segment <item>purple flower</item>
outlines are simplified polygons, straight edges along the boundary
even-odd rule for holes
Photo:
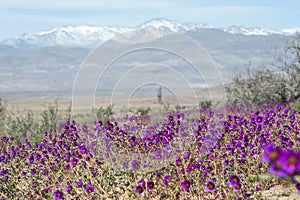
[[[257,116],[255,120],[257,124],[263,124],[264,119],[265,118],[261,116]]]
[[[7,174],[9,172],[6,168],[6,170],[0,170],[0,176]]]
[[[8,138],[4,136],[3,138],[2,136],[2,141],[7,142],[8,142],[9,138]]]
[[[63,198],[63,192],[59,190],[56,190],[53,194],[55,200],[62,200]]]
[[[37,184],[35,183],[33,183],[32,186],[33,189],[36,188]]]
[[[100,120],[99,120],[95,123],[97,127],[101,127],[103,124],[104,123]]]
[[[230,175],[229,182],[228,184],[233,187],[234,187],[239,184],[240,184],[240,180],[238,176],[234,175],[232,175],[231,177]]]
[[[82,181],[78,181],[76,184],[77,187],[82,187],[83,186],[83,182]]]
[[[94,171],[94,168],[93,167],[89,167],[89,171],[92,172]]]
[[[153,146],[153,142],[152,141],[148,141],[146,144],[148,148],[152,147]]]
[[[300,169],[300,157],[299,153],[297,153],[291,150],[287,151],[284,151],[277,161],[278,163],[282,168],[282,170],[283,170],[289,174],[293,174],[295,171]]]
[[[174,120],[174,117],[170,115],[169,117],[168,115],[168,119],[170,122]]]
[[[270,145],[265,148],[265,152],[262,156],[261,160],[265,162],[274,162],[278,160],[283,151],[281,148],[277,147],[274,146],[274,145]]]
[[[269,168],[269,172],[274,174],[275,175],[279,177],[283,177],[287,176],[287,173],[284,171],[283,170],[282,166],[280,165],[276,162],[276,163],[271,164]]]
[[[5,162],[6,161],[6,157],[4,156],[0,156],[0,162]]]
[[[52,162],[50,163],[49,164],[50,168],[53,170],[55,168],[55,164],[56,163]]]
[[[136,186],[136,193],[140,194],[143,193],[144,190],[142,186]]]
[[[77,165],[78,161],[76,158],[73,158],[71,161],[71,165],[74,167]]]
[[[68,161],[70,161],[71,154],[70,153],[66,153],[64,156],[64,158]]]
[[[69,195],[71,193],[73,188],[72,187],[71,185],[67,185],[65,191],[66,189],[66,191]]]
[[[148,182],[147,183],[147,189],[150,190],[154,189],[154,185],[155,187],[154,182],[150,181]]]
[[[140,162],[136,160],[132,160],[131,163],[132,170],[134,171],[134,172],[138,170],[140,165]]]
[[[42,190],[41,189],[41,193],[45,193],[49,191],[52,187],[53,186],[48,186],[50,187],[47,187]]]
[[[92,194],[90,193],[94,192],[94,188],[92,186],[88,186],[85,191],[86,191],[87,194]]]
[[[39,160],[43,157],[38,153],[36,154],[34,155],[36,156],[34,156],[36,160]]]
[[[167,141],[171,141],[173,139],[173,135],[172,134],[168,134],[166,137]]]
[[[88,162],[89,160],[90,162],[91,157],[89,156],[87,156],[85,160]]]
[[[28,159],[29,164],[34,164],[34,156],[32,154]]]
[[[32,175],[35,175],[36,173],[36,169],[30,169]]]
[[[245,198],[249,199],[251,197],[251,193],[249,192],[245,192],[244,195]]]
[[[284,108],[280,105],[277,105],[276,108],[278,111],[282,110]]]
[[[213,168],[212,166],[208,166],[205,171],[209,173],[210,172],[214,169]]]
[[[42,171],[43,175],[47,176],[48,174],[48,170],[46,169],[41,170],[43,171],[43,173]]]
[[[88,149],[84,146],[83,145],[80,149],[81,154],[88,154],[89,153]]]
[[[176,166],[180,166],[182,162],[181,159],[182,158],[177,157],[176,160]]]
[[[296,190],[297,188],[298,193],[300,193],[300,183],[296,183],[295,186]]]
[[[205,186],[206,190],[210,192],[214,192],[216,188],[214,182],[210,181],[208,182],[207,182]]]
[[[146,187],[146,182],[143,178],[139,180],[136,182],[144,188]]]
[[[235,189],[233,190],[240,191],[242,187],[241,183],[239,183],[233,187]]]
[[[157,173],[156,176],[156,180],[160,180],[162,177],[160,173]]]
[[[66,164],[65,168],[66,170],[70,170],[71,168],[70,164]]]
[[[229,160],[225,160],[224,163],[225,166],[228,166],[229,164]]]
[[[189,180],[183,180],[185,181],[181,182],[181,186],[185,191],[189,191],[189,189],[191,185],[191,181]]]
[[[256,186],[256,191],[260,191],[261,189],[261,187],[260,186]]]

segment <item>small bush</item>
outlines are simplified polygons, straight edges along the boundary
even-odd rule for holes
[[[144,108],[146,107],[141,107],[137,108],[136,110],[134,109],[132,109],[129,111],[135,114],[135,115],[144,116],[149,115],[151,111],[151,108],[150,107]]]
[[[100,119],[106,121],[112,118],[114,113],[113,114],[113,109],[114,105],[110,105],[106,107],[107,108],[101,106],[101,107],[96,110],[96,119]]]
[[[212,105],[212,101],[210,100],[204,100],[206,101],[202,101],[199,103],[199,107],[202,108],[210,108]]]
[[[286,49],[285,54],[277,58],[276,63],[274,63],[276,70],[272,71],[262,66],[262,68],[253,70],[249,69],[247,71],[245,74],[238,74],[234,79],[233,84],[226,87],[227,97],[227,103],[230,105],[241,103],[245,104],[256,105],[282,102],[286,102],[291,100],[300,99],[300,35],[294,40],[290,42]]]

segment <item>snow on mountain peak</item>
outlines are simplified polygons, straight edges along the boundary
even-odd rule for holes
[[[286,35],[292,35],[298,33],[300,33],[300,25],[299,27],[289,28],[283,29],[282,32]]]
[[[237,34],[250,35],[262,35],[266,36],[272,34],[282,34],[279,31],[269,30],[264,29],[260,28],[247,28],[243,26],[231,26],[227,28],[223,28],[223,31],[226,32],[233,34]]]
[[[217,29],[231,34],[254,35],[263,35],[265,36],[273,34],[293,35],[297,32],[300,32],[300,27],[294,28],[284,29],[281,31],[268,30],[260,28],[248,28],[241,26],[233,26],[226,28],[217,28],[208,24],[190,23],[185,23],[159,18],[155,18],[144,23],[134,28],[122,27],[100,26],[89,26],[85,25],[77,26],[67,26],[57,27],[50,30],[29,34],[24,34],[19,37],[14,38],[3,41],[2,44],[19,47],[35,46],[40,47],[58,46],[75,47],[90,47],[110,39],[119,34],[130,31],[136,31],[144,29],[156,29],[162,31],[163,34],[171,31],[176,32],[184,33],[188,31],[192,31],[204,29]]]
[[[208,28],[210,29],[215,27],[212,26],[207,24],[189,23],[182,23],[177,21],[173,21],[160,18],[156,18],[146,22],[139,26],[139,28],[153,28],[163,30],[167,30],[177,32],[182,32],[191,31],[199,29]]]
[[[13,46],[21,46],[25,45],[40,46],[88,46],[96,44],[107,40],[113,37],[117,34],[132,30],[132,28],[120,27],[98,26],[86,26],[83,25],[79,26],[65,26],[54,28],[48,31],[43,31],[35,33],[29,34],[24,34],[19,37],[11,39],[5,40],[4,43]]]
[[[139,28],[153,28],[163,30],[168,30],[176,32],[181,32],[188,28],[184,26],[185,25],[179,22],[162,19],[160,19],[156,18],[158,19],[153,19],[144,23],[139,26]]]

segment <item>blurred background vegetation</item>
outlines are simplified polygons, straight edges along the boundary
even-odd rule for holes
[[[277,55],[274,60],[273,66],[268,66],[253,70],[249,67],[246,73],[242,74],[238,73],[235,76],[234,83],[225,86],[227,100],[226,105],[246,104],[249,105],[262,105],[278,103],[289,103],[295,109],[300,110],[300,34],[291,41],[287,45],[286,51],[281,55]],[[62,124],[69,120],[75,119],[79,124],[85,122],[92,123],[99,119],[106,121],[114,117],[113,105],[106,106],[95,108],[83,115],[72,116],[71,102],[69,102],[61,108],[57,99],[47,105],[44,105],[44,109],[35,111],[28,109],[22,109],[12,106],[8,106],[9,102],[0,97],[0,136],[15,136],[15,142],[19,142],[26,138],[38,141],[42,138],[42,133],[46,131],[49,132],[57,132]],[[183,105],[171,105],[167,102],[163,102],[163,95],[160,87],[157,94],[157,100],[161,108],[161,112],[180,111],[178,110],[197,109]],[[139,107],[128,110],[135,115],[148,115],[151,111],[151,107]],[[216,106],[211,100],[199,102],[199,108],[210,108]]]

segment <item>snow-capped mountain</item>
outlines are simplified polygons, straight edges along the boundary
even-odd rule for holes
[[[105,41],[111,38],[117,34],[125,32],[132,30],[132,28],[120,27],[98,26],[64,26],[60,27],[54,28],[48,31],[44,31],[30,34],[24,34],[19,37],[6,40],[3,43],[10,46],[14,46],[21,47],[30,45],[35,47],[54,46],[79,47],[78,46],[87,47],[94,44]]]
[[[225,32],[233,34],[253,35],[265,35],[265,36],[273,34],[282,34],[281,32],[272,30],[268,30],[261,28],[247,28],[243,26],[231,26],[227,28],[225,28],[221,29]]]
[[[282,30],[282,33],[286,35],[292,35],[296,33],[300,33],[300,27],[295,27],[293,28],[287,28]]]
[[[183,33],[189,31],[191,31],[199,29],[212,29],[217,27],[215,27],[207,24],[189,23],[183,23],[176,21],[172,21],[164,19],[158,18],[157,19],[153,19],[146,22],[137,27],[138,28],[151,28],[168,31],[179,32]]]
[[[291,35],[297,32],[300,32],[300,27],[285,29],[281,31],[268,30],[260,28],[248,28],[241,26],[233,26],[226,28],[219,28],[207,24],[191,23],[185,23],[158,18],[146,22],[136,27],[122,27],[100,26],[66,26],[54,28],[48,31],[37,32],[37,33],[24,34],[18,37],[5,40],[2,44],[15,47],[50,47],[54,46],[73,47],[92,47],[114,37],[118,34],[130,31],[140,31],[144,29],[156,29],[162,31],[162,35],[171,31],[183,33],[190,31],[194,31],[204,29],[214,29],[223,31],[231,34],[254,35],[263,35],[265,36],[274,34]],[[161,34],[157,35],[161,37]]]
[[[170,37],[164,37],[172,31],[183,33],[202,46],[218,66],[222,74],[223,80],[230,81],[233,73],[234,75],[238,67],[242,72],[251,60],[251,66],[260,67],[262,62],[266,66],[272,63],[273,59],[268,52],[274,50],[279,51],[284,50],[288,41],[294,37],[293,33],[300,32],[300,28],[291,28],[280,31],[275,31],[257,28],[249,28],[238,26],[234,26],[226,28],[219,28],[207,24],[185,23],[163,19],[153,19],[135,27],[86,26],[67,26],[59,27],[46,31],[29,34],[24,34],[19,37],[8,39],[0,43],[0,93],[14,96],[16,91],[20,91],[32,98],[32,96],[39,96],[41,91],[46,95],[56,94],[57,90],[63,94],[67,91],[72,91],[77,72],[90,53],[92,48],[99,44],[103,44],[98,48],[104,48],[108,54],[120,48],[125,48],[129,45],[139,44],[149,46],[156,45],[162,42],[169,42]],[[160,52],[154,51],[150,53],[146,51],[135,52],[127,56],[121,58],[115,63],[118,68],[111,73],[114,76],[119,73],[127,73],[128,67],[141,64],[148,60],[150,62],[158,62],[168,66],[185,67],[184,63],[171,59],[168,53],[156,54]],[[190,46],[183,41],[178,40],[175,44],[184,51],[191,51]],[[107,83],[108,86],[114,85],[113,76]],[[190,73],[191,81],[194,74]],[[141,75],[135,74],[136,78]],[[32,94],[27,92],[32,90]]]

